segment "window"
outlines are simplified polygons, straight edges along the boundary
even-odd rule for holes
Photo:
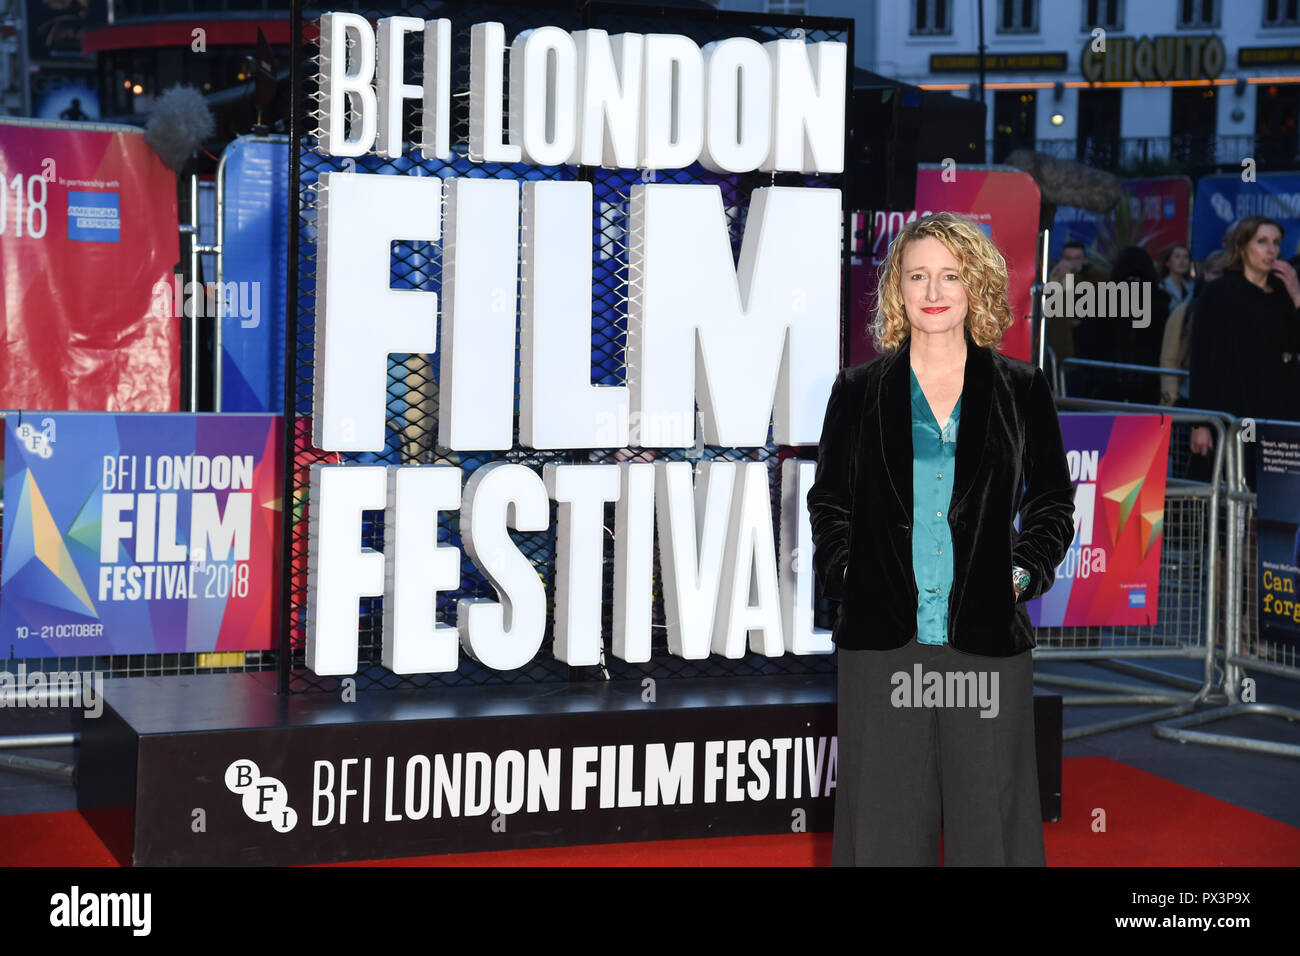
[[[1038,33],[1038,0],[999,0],[997,33]]]
[[[1120,89],[1081,89],[1078,94],[1076,156],[1078,161],[1095,168],[1112,171],[1118,166],[1119,157],[1122,99]]]
[[[1264,7],[1264,27],[1292,27],[1300,25],[1300,0],[1265,0]]]
[[[913,0],[913,13],[910,32],[914,35],[951,35],[951,0]]]
[[[1124,27],[1124,17],[1123,0],[1083,0],[1083,23],[1081,28],[1083,32],[1089,32],[1093,29],[1098,27],[1110,30],[1121,31]]]
[[[1214,138],[1217,128],[1217,91],[1215,87],[1206,85],[1172,89],[1171,94],[1171,159],[1190,165],[1200,165],[1214,162]]]
[[[994,163],[1002,163],[1007,155],[1017,149],[1033,149],[1035,145],[1037,100],[1036,91],[996,91],[994,99]]]
[[[774,14],[806,15],[810,13],[809,8],[809,0],[766,0],[766,13]]]
[[[1219,28],[1219,0],[1178,0],[1178,28]]]
[[[1256,115],[1254,157],[1262,168],[1294,168],[1300,154],[1297,118],[1300,114],[1300,86],[1293,84],[1261,84],[1256,87]]]

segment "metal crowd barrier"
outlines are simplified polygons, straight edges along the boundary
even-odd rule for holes
[[[1154,377],[1158,380],[1166,376],[1182,380],[1189,378],[1188,370],[1112,362],[1070,357],[1053,364],[1051,381],[1055,384],[1055,393],[1059,396],[1069,396],[1072,377],[1068,373],[1072,370],[1083,370],[1091,373],[1090,383],[1094,385],[1105,383],[1107,373]],[[1198,422],[1176,422],[1171,435],[1170,450],[1170,475],[1185,475],[1191,454],[1190,447],[1190,434],[1192,425],[1202,423]],[[1093,397],[1084,393],[1070,397]],[[1160,408],[1185,408],[1186,406],[1165,406]]]
[[[1294,646],[1263,641],[1258,618],[1258,559],[1257,496],[1248,487],[1244,472],[1244,419],[1234,419],[1228,502],[1227,593],[1231,599],[1226,609],[1226,634],[1224,686],[1227,704],[1213,709],[1159,722],[1154,729],[1158,737],[1295,758],[1300,758],[1300,745],[1241,735],[1220,734],[1186,729],[1240,716],[1262,715],[1283,718],[1290,722],[1300,720],[1300,710],[1276,704],[1239,700],[1244,668],[1300,681],[1300,658]],[[1266,420],[1254,419],[1254,424],[1272,424]]]
[[[1216,651],[1220,597],[1214,583],[1218,577],[1220,524],[1220,479],[1229,467],[1226,436],[1231,418],[1212,411],[1063,397],[1056,399],[1061,410],[1167,415],[1176,423],[1211,425],[1216,435],[1210,484],[1174,479],[1167,482],[1158,599],[1158,624],[1147,626],[1038,627],[1034,660],[1090,661],[1148,682],[1167,685],[1170,689],[1036,672],[1034,681],[1093,693],[1064,697],[1066,706],[1166,705],[1156,711],[1102,721],[1067,730],[1063,737],[1070,739],[1190,713],[1201,703],[1224,699],[1216,686]],[[1203,661],[1203,677],[1197,681],[1136,663],[1161,658],[1196,659]]]

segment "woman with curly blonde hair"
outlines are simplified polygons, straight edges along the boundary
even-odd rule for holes
[[[1014,319],[1007,301],[1008,272],[1003,256],[978,226],[950,213],[936,213],[911,222],[894,241],[882,268],[872,335],[884,355],[839,372],[828,403],[814,484],[808,493],[816,571],[826,593],[842,602],[833,633],[838,650],[838,759],[833,863],[837,865],[936,865],[942,832],[947,865],[1044,865],[1035,753],[1031,650],[1036,641],[1024,603],[1046,592],[1073,538],[1073,490],[1052,394],[1040,369],[994,351]]]

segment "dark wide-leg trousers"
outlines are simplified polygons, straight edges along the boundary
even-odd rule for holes
[[[1000,658],[959,652],[946,645],[924,645],[915,641],[892,651],[838,649],[838,748],[832,865],[939,865],[941,828],[945,865],[1045,866],[1035,750],[1031,651]],[[956,697],[943,697],[943,706],[897,706],[904,691],[910,695],[919,662],[922,673],[946,672],[983,672],[990,692],[997,673],[997,716],[981,717],[981,706],[950,706]],[[907,674],[906,684],[894,675]]]

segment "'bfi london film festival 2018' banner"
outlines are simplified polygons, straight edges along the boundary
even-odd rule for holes
[[[1261,632],[1265,640],[1288,644],[1293,648],[1300,647],[1300,424],[1258,422],[1255,432],[1259,450],[1256,462],[1258,505],[1258,546],[1260,577],[1259,591]]]
[[[1150,626],[1157,622],[1162,536],[1171,419],[1165,416],[1064,413],[1059,416],[1075,494],[1076,535],[1063,562],[1057,568],[1052,588],[1042,598],[1026,603],[1034,627],[1117,626]]]
[[[0,120],[0,278],[3,282],[3,310],[0,314],[0,407],[122,411],[173,411],[179,406],[180,318],[157,306],[155,288],[173,288],[173,267],[179,257],[175,174],[165,167],[137,130]]]
[[[1028,174],[1010,167],[961,167],[946,175],[941,166],[921,165],[917,170],[915,209],[908,211],[873,211],[870,254],[854,262],[851,281],[851,319],[850,365],[865,362],[876,356],[867,328],[873,313],[877,276],[892,241],[907,223],[932,212],[947,211],[972,219],[990,236],[1006,259],[1009,275],[1009,300],[1016,320],[1003,339],[1000,351],[1025,361],[1030,359],[1032,302],[1030,291],[1033,279],[1040,197],[1038,186]]]
[[[1259,215],[1275,219],[1284,229],[1281,251],[1281,258],[1289,258],[1300,252],[1300,172],[1260,172],[1252,182],[1243,182],[1240,173],[1204,176],[1197,182],[1195,207],[1192,225],[1192,256],[1200,261],[1211,252],[1222,249],[1224,236],[1228,228],[1241,218]]]
[[[0,632],[8,657],[63,657],[137,653],[242,651],[271,648],[277,608],[283,418],[269,415],[126,414],[39,412],[10,413],[6,418],[5,493],[3,556],[0,560]]]

